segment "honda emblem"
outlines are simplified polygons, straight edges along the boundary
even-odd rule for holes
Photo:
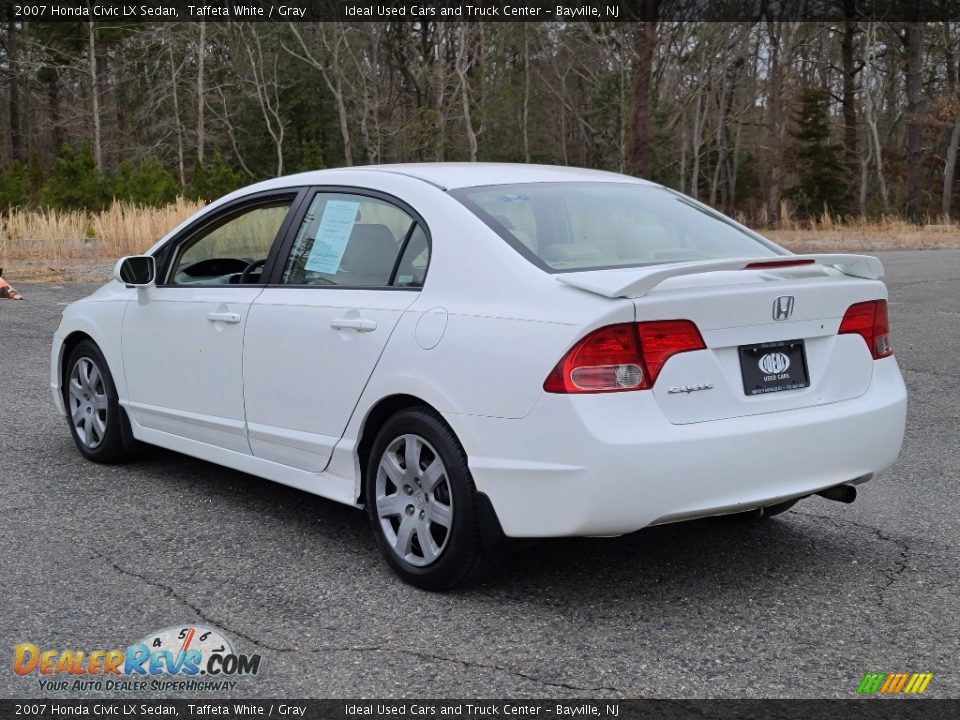
[[[775,321],[783,321],[789,319],[793,313],[794,303],[794,296],[781,296],[774,299],[772,315]]]

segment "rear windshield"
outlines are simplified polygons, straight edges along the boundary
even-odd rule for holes
[[[671,262],[780,255],[780,251],[745,231],[723,216],[683,196],[660,187],[620,183],[546,183],[488,186],[459,189],[452,194],[528,259],[549,272],[639,266]]]

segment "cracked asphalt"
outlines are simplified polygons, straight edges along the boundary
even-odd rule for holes
[[[575,539],[538,542],[518,550],[500,576],[478,589],[441,595],[425,593],[399,583],[380,560],[362,513],[317,497],[159,449],[129,466],[101,466],[82,461],[50,399],[47,383],[49,342],[63,305],[90,292],[94,286],[17,285],[27,300],[0,303],[0,696],[78,696],[40,691],[36,675],[18,678],[11,670],[14,644],[31,641],[45,649],[110,649],[125,646],[160,628],[195,622],[221,629],[241,652],[262,654],[260,674],[237,681],[236,697],[851,697],[864,672],[934,672],[927,696],[959,697],[958,484],[960,473],[960,251],[882,253],[887,270],[894,347],[910,391],[908,429],[900,462],[863,488],[851,507],[813,497],[780,517],[757,523],[715,519],[650,529],[618,539]]]

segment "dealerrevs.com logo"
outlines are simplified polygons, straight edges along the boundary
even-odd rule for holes
[[[857,688],[857,694],[906,695],[923,694],[933,677],[933,673],[866,673]]]
[[[257,675],[262,658],[259,654],[247,655],[237,653],[228,639],[219,631],[202,626],[185,625],[171,627],[152,633],[124,649],[103,650],[65,649],[42,649],[34,643],[21,643],[15,646],[13,670],[19,676],[36,676],[41,690],[46,691],[217,691],[233,690],[237,684],[236,677]]]

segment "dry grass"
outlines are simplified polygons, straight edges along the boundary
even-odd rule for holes
[[[176,202],[161,208],[149,208],[118,202],[102,212],[31,210],[14,209],[0,217],[0,265],[9,277],[19,280],[40,280],[71,279],[87,273],[85,268],[99,268],[122,256],[142,252],[170,230],[202,207],[201,203],[179,198]]]
[[[812,228],[801,230],[776,230],[764,231],[765,235],[794,252],[873,252],[899,250],[928,250],[960,248],[960,227],[947,225],[920,226],[898,222],[887,225],[878,223],[857,223],[829,228]]]
[[[8,215],[0,215],[0,266],[11,281],[101,279],[118,257],[142,252],[175,226],[201,208],[202,204],[180,198],[164,208],[150,208],[116,202],[104,212],[12,210]],[[760,231],[794,252],[856,252],[960,248],[960,227],[933,217],[920,226],[889,215],[879,219],[839,219],[826,214],[814,220],[802,221],[793,219],[789,205],[784,203],[778,228]],[[763,228],[767,225],[764,217],[748,218],[741,216],[739,220],[753,227]]]
[[[960,248],[960,227],[943,218],[928,218],[921,224],[914,224],[894,215],[871,219],[859,217],[843,219],[824,213],[821,217],[809,220],[797,220],[792,215],[790,206],[784,202],[781,206],[781,217],[778,227],[759,231],[769,238],[795,252],[858,252],[904,250],[952,249]],[[755,228],[769,227],[765,217],[754,218],[752,222],[742,216],[737,219]]]

